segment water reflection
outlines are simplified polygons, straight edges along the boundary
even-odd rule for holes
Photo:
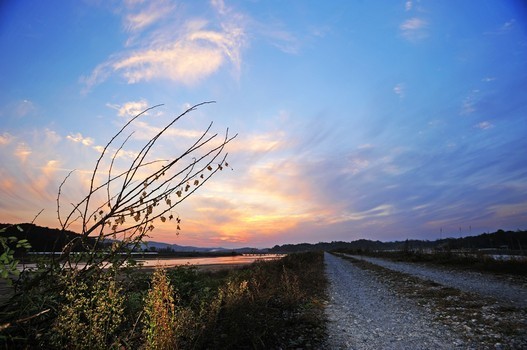
[[[170,267],[186,265],[202,266],[203,265],[218,265],[249,264],[259,260],[265,261],[283,258],[284,254],[265,254],[259,255],[245,254],[243,255],[233,256],[211,257],[179,258],[152,258],[144,259],[146,258],[134,259],[139,265],[145,267],[154,267],[158,266],[165,267]],[[16,267],[21,271],[26,270],[36,269],[36,264],[32,263],[25,264],[20,264]],[[79,268],[84,268],[85,264],[81,262],[74,267]],[[109,267],[111,263],[108,263],[105,267]]]
[[[249,264],[257,260],[274,260],[282,258],[285,255],[277,254],[268,254],[264,255],[245,255],[233,256],[215,257],[193,258],[167,258],[145,259],[137,259],[136,261],[143,266],[148,267],[162,266],[169,267],[184,265],[219,265],[242,264]]]

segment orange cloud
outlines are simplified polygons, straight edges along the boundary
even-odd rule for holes
[[[4,132],[4,133],[0,135],[0,145],[7,145],[11,143],[14,139],[14,136],[6,132]]]
[[[242,141],[228,146],[227,150],[235,163],[233,172],[226,167],[189,198],[174,209],[173,215],[182,219],[180,236],[176,236],[177,229],[174,223],[157,221],[149,239],[186,245],[207,246],[235,246],[246,245],[269,246],[269,242],[281,240],[284,235],[298,234],[307,227],[319,228],[324,225],[334,225],[348,221],[358,221],[365,217],[375,218],[383,215],[389,208],[379,207],[367,212],[351,214],[338,203],[333,203],[323,191],[308,170],[315,160],[289,156],[295,153],[295,142],[286,134],[272,132],[251,135]],[[68,203],[78,203],[88,192],[93,166],[102,149],[89,136],[73,133],[63,138],[49,130],[27,137],[16,137],[28,141],[24,144],[9,143],[3,149],[11,152],[12,159],[16,159],[16,170],[2,175],[0,207],[8,209],[2,213],[2,219],[26,217],[26,222],[43,207],[47,210],[38,221],[52,227],[59,226],[56,217],[56,199],[58,186],[71,169],[77,169],[70,177],[62,190],[61,213],[65,216],[71,209]],[[132,150],[138,140],[131,141],[113,163],[113,173],[117,174],[129,167],[129,160],[135,156]],[[107,157],[100,163],[101,174],[95,178],[96,184],[105,182],[113,151],[109,149]],[[159,147],[151,155],[152,160],[162,157],[171,144],[160,140]],[[104,190],[93,198],[94,205],[104,202],[106,195]],[[357,161],[352,165],[359,168],[368,164]],[[144,168],[137,174],[139,178],[150,169]],[[144,126],[155,129],[148,121],[142,121]],[[118,181],[111,190],[119,191]],[[156,170],[161,165],[157,163],[151,166]],[[61,154],[56,151],[66,149],[67,153]],[[31,140],[35,140],[40,147],[35,147]],[[78,226],[73,225],[71,229],[78,230]]]
[[[18,144],[16,149],[15,151],[15,155],[21,162],[25,162],[32,153],[32,151],[31,149],[26,143],[22,142]]]

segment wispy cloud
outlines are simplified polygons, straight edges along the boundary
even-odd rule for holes
[[[0,171],[0,208],[2,208],[3,220],[13,220],[10,222],[26,222],[32,218],[42,209],[47,209],[42,217],[47,219],[42,223],[56,227],[54,220],[56,216],[54,205],[59,184],[63,177],[56,172],[62,172],[62,163],[67,157],[71,156],[79,161],[81,158],[79,154],[75,152],[75,148],[62,143],[66,139],[59,136],[55,131],[48,129],[37,129],[31,131],[27,130],[18,132],[12,137],[12,141],[0,148],[0,161],[10,165]],[[61,150],[68,150],[61,154]]]
[[[122,104],[117,104],[107,103],[106,106],[117,111],[117,115],[128,120],[136,116],[152,106],[145,98],[137,101],[129,101]],[[136,119],[133,126],[134,130],[132,139],[137,140],[149,140],[162,131],[165,125],[156,125],[144,119]],[[203,131],[173,127],[168,129],[164,132],[164,136],[170,138],[197,138],[203,135]],[[154,116],[161,117],[164,115],[164,111],[159,110],[154,110]],[[144,117],[151,115],[153,111],[152,110],[144,113]],[[191,108],[190,104],[182,107],[185,110]]]
[[[37,109],[36,108],[33,102],[29,100],[25,99],[21,101],[20,101],[16,104],[15,111],[16,116],[22,117],[27,115],[35,111]]]
[[[358,221],[371,219],[375,218],[384,217],[392,214],[394,210],[394,206],[387,204],[384,204],[377,206],[368,210],[364,211],[351,212],[343,215],[342,218],[343,221]]]
[[[301,41],[292,33],[286,30],[277,28],[269,29],[267,26],[263,33],[270,41],[275,47],[284,52],[290,54],[298,54],[300,50],[301,45]]]
[[[500,157],[500,164],[468,161],[486,154],[484,150],[477,149],[466,155],[467,147],[445,150],[404,149],[370,141],[351,148],[343,147],[338,155],[302,151],[303,144],[295,141],[292,134],[286,131],[276,134],[269,129],[250,136],[229,148],[229,160],[235,171],[225,169],[203,188],[177,208],[177,214],[183,219],[181,236],[176,240],[173,234],[175,229],[171,223],[156,223],[155,240],[207,246],[238,246],[247,244],[265,247],[269,244],[306,241],[347,240],[366,237],[375,230],[378,239],[400,239],[402,234],[422,229],[431,232],[447,225],[459,227],[461,218],[471,218],[470,224],[475,228],[482,222],[475,214],[484,212],[490,217],[504,214],[507,207],[492,199],[497,191],[505,192],[507,188],[489,186],[489,172],[507,169],[508,157]],[[64,137],[48,130],[29,137],[5,135],[11,141],[0,146],[0,160],[13,164],[12,169],[0,169],[0,208],[5,208],[3,217],[15,221],[25,220],[44,206],[51,208],[40,223],[51,226],[56,225],[53,207],[59,182],[69,169],[79,169],[67,187],[82,198],[82,189],[86,188],[89,166],[99,155],[95,141],[80,133],[72,133]],[[525,193],[525,186],[518,182],[521,187],[510,194],[513,199]],[[119,112],[124,105],[133,105],[130,101],[116,107],[116,121],[124,122]],[[155,127],[145,121],[145,125],[136,125],[138,129]],[[521,176],[519,172],[508,169],[508,176]],[[125,162],[134,154],[122,155]],[[460,183],[456,189],[451,188],[453,182]],[[457,208],[447,207],[453,203],[459,203]],[[479,128],[485,129],[488,125],[482,122]],[[68,153],[60,154],[60,149],[68,149]],[[25,196],[31,196],[32,200],[28,204]],[[18,143],[19,139],[29,140],[25,143]],[[452,210],[460,215],[452,217]],[[510,199],[503,203],[515,203]]]
[[[286,147],[287,147],[286,134],[282,130],[277,132],[264,132],[245,135],[240,135],[239,138],[230,148],[233,152],[249,152],[254,155],[275,151],[279,151]]]
[[[245,44],[246,38],[243,16],[231,10],[221,1],[212,1],[212,7],[217,13],[216,22],[198,18],[191,18],[183,20],[177,20],[182,16],[176,16],[175,7],[162,1],[153,3],[136,5],[132,13],[125,13],[123,20],[130,35],[127,45],[134,47],[115,53],[106,61],[100,64],[87,76],[81,78],[87,92],[96,85],[103,82],[115,74],[122,77],[130,84],[157,79],[166,79],[186,85],[193,85],[208,77],[229,62],[238,75],[241,64],[241,52]],[[168,17],[176,19],[172,21],[159,21],[159,19]]]
[[[498,36],[505,35],[512,31],[517,27],[516,20],[514,19],[510,19],[502,24],[494,30],[485,32],[484,34],[488,36]]]
[[[514,19],[512,19],[504,23],[500,29],[503,31],[507,31],[513,28],[515,24],[516,20]]]
[[[405,84],[403,83],[397,83],[393,89],[394,93],[400,97],[400,98],[404,98],[405,96]]]
[[[19,142],[15,150],[14,154],[19,161],[23,163],[27,161],[28,157],[32,154],[32,150],[30,146],[26,143],[24,142]]]
[[[126,102],[121,105],[117,104],[113,104],[107,103],[107,106],[118,111],[118,115],[122,117],[130,118],[135,116],[144,111],[149,107],[147,100],[140,100],[138,101],[132,101]]]
[[[469,115],[475,112],[476,110],[476,106],[479,99],[479,92],[481,92],[477,89],[473,89],[468,95],[468,96],[463,99],[460,114],[463,115]]]
[[[4,133],[0,135],[0,146],[9,144],[14,140],[14,136],[7,132],[4,132]]]
[[[90,146],[94,143],[94,139],[90,137],[85,137],[80,133],[74,133],[76,134],[71,134],[65,137],[70,141],[83,144],[85,146]]]
[[[125,15],[123,20],[126,30],[133,32],[139,31],[144,29],[165,17],[171,13],[175,9],[175,5],[163,0],[159,1],[149,1],[146,7],[141,7],[136,11],[133,10],[142,3],[138,2],[128,2],[128,7],[131,8],[130,12]]]
[[[421,18],[415,17],[410,19],[409,19],[402,23],[399,27],[401,34],[406,40],[416,42],[414,41],[419,41],[429,36],[427,30],[428,26],[428,22]]]
[[[479,129],[486,130],[494,127],[494,125],[488,121],[484,121],[475,125],[475,127]]]

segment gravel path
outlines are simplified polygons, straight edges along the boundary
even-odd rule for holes
[[[466,292],[470,292],[508,302],[517,307],[523,308],[527,308],[527,287],[510,283],[487,274],[483,274],[475,272],[463,272],[431,267],[426,265],[391,261],[378,258],[342,254],[356,259],[365,261],[393,270],[413,275],[423,279],[427,279],[446,286],[455,288]]]
[[[394,292],[388,289],[386,285],[377,280],[370,272],[359,268],[347,261],[329,254],[325,253],[326,272],[329,282],[328,290],[329,300],[326,310],[329,322],[328,327],[328,349],[427,349],[451,349],[464,346],[463,341],[445,326],[434,321],[432,315],[428,314],[409,299],[401,298]]]

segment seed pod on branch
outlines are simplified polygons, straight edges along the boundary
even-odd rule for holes
[[[218,171],[223,170],[223,164],[227,167],[225,147],[238,135],[230,136],[227,128],[222,138],[212,131],[213,122],[187,147],[176,156],[170,159],[160,159],[155,156],[158,143],[176,123],[199,107],[213,102],[205,102],[193,106],[174,118],[163,127],[142,146],[136,150],[130,149],[133,124],[139,118],[143,118],[153,109],[162,105],[146,109],[129,120],[110,140],[103,149],[92,171],[87,195],[76,203],[72,204],[73,209],[62,216],[61,197],[62,188],[71,173],[66,177],[60,186],[57,198],[57,215],[63,231],[75,222],[80,224],[82,240],[78,245],[84,244],[92,237],[97,237],[88,255],[88,266],[96,260],[108,258],[109,256],[100,257],[100,247],[108,238],[119,235],[126,237],[127,244],[120,245],[132,249],[139,247],[147,233],[154,230],[153,221],[159,219],[162,223],[175,218],[170,212],[203,185]],[[118,155],[123,153],[135,155],[130,164],[118,167]],[[181,221],[178,216],[176,220],[178,235]],[[97,181],[102,178],[106,179],[100,185]],[[69,255],[65,255],[60,259],[69,259]],[[128,214],[133,220],[126,221]],[[177,197],[169,198],[174,192]],[[118,147],[113,146],[120,141]]]

